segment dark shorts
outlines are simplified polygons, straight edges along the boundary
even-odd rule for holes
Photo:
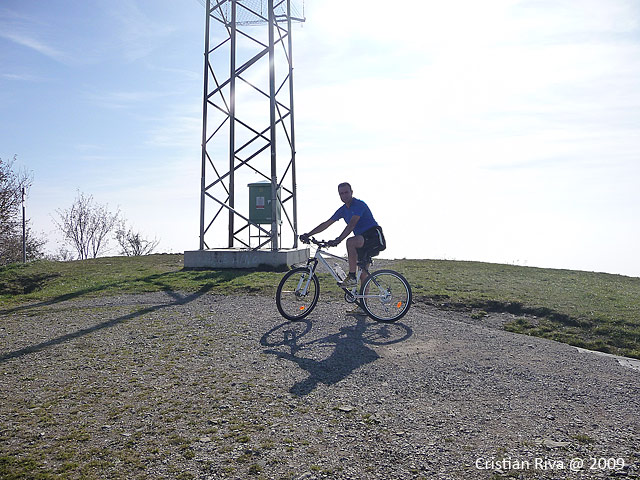
[[[380,226],[376,226],[361,233],[364,238],[364,243],[363,247],[357,249],[358,257],[359,261],[364,261],[365,259],[373,257],[377,255],[386,248],[386,243],[382,229]]]

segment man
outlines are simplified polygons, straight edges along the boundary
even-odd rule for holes
[[[345,203],[334,214],[330,219],[322,223],[308,233],[300,236],[301,241],[306,243],[309,237],[325,230],[342,217],[348,225],[337,238],[330,242],[330,246],[337,246],[353,232],[355,235],[346,240],[349,268],[349,273],[341,285],[349,289],[358,286],[358,281],[355,275],[358,257],[358,249],[375,245],[384,251],[385,243],[381,228],[375,220],[368,206],[361,200],[354,198],[352,189],[350,184],[345,182],[337,186],[341,201]],[[364,271],[361,275],[361,280],[366,279]]]

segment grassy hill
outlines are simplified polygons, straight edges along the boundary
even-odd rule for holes
[[[640,278],[606,274],[470,262],[426,260],[393,260],[392,268],[404,273],[413,287],[415,301],[431,304],[441,308],[469,311],[475,319],[491,312],[510,312],[517,317],[504,327],[510,331],[543,337],[587,348],[631,357],[640,358]],[[0,314],[24,302],[41,302],[52,303],[78,297],[161,291],[209,291],[222,294],[273,294],[283,273],[239,270],[188,271],[183,269],[183,255],[151,255],[142,257],[112,257],[72,262],[37,261],[26,265],[17,264],[0,268]],[[338,295],[338,291],[326,278],[321,289],[325,294]]]

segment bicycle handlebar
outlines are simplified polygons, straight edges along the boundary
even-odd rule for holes
[[[323,248],[330,247],[330,243],[329,241],[321,240],[317,240],[313,237],[308,237],[308,242],[302,242],[305,243],[311,243],[321,248]]]

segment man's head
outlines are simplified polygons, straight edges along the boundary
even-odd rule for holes
[[[342,201],[349,206],[351,202],[353,192],[350,184],[346,182],[344,182],[338,185],[338,191],[341,201]]]

